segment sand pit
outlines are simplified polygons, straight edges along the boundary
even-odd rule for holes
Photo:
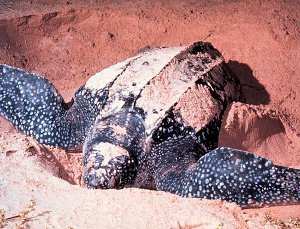
[[[297,74],[300,70],[300,4],[295,1],[284,2],[276,1],[261,2],[229,1],[225,2],[217,1],[119,1],[107,2],[77,1],[0,1],[0,62],[44,74],[57,88],[67,101],[71,99],[74,92],[91,76],[105,67],[118,62],[148,47],[185,45],[198,40],[205,40],[213,43],[223,54],[232,69],[240,79],[245,100],[243,103],[234,103],[227,111],[224,117],[219,144],[255,152],[281,165],[300,168],[300,79]],[[193,199],[184,199],[167,193],[135,189],[100,191],[88,190],[81,186],[81,150],[71,152],[40,146],[34,140],[19,133],[4,119],[0,119],[0,209],[4,209],[7,217],[16,215],[28,205],[31,199],[35,201],[36,209],[30,213],[31,219],[25,223],[31,228],[226,228],[250,228],[275,227],[276,222],[266,219],[265,214],[287,222],[290,217],[300,217],[300,205],[241,210],[238,206],[218,201],[212,201]],[[12,228],[21,222],[19,217],[9,221],[7,227]]]

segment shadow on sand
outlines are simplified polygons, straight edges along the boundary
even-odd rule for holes
[[[230,60],[227,64],[234,74],[236,75],[240,82],[241,86],[243,101],[241,102],[244,102],[248,104],[256,105],[263,104],[268,104],[270,101],[270,95],[266,90],[264,86],[254,77],[252,69],[247,64],[239,62],[234,60]]]

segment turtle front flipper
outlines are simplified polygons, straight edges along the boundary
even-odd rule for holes
[[[13,125],[26,134],[32,136],[40,142],[44,144],[66,148],[73,148],[80,144],[82,144],[87,131],[90,127],[95,119],[101,108],[101,104],[105,101],[107,93],[105,89],[92,92],[92,91],[84,87],[80,88],[76,93],[71,105],[65,103],[62,97],[51,83],[47,80],[36,74],[30,73],[24,70],[5,65],[0,65],[0,114],[10,121]]]
[[[143,122],[143,117],[137,111],[132,108],[125,108],[118,112],[103,118],[98,117],[93,127],[88,135],[83,148],[84,159],[83,163],[84,169],[84,181],[89,188],[99,188],[104,189],[113,188],[120,189],[127,185],[133,184],[137,171],[137,167],[141,157],[143,157],[145,142],[145,128]]]
[[[271,204],[282,204],[296,202],[300,203],[300,170],[274,165],[271,161],[248,152],[238,150],[224,147],[218,148],[206,154],[197,161],[190,156],[192,151],[193,140],[189,137],[175,140],[171,142],[166,142],[157,147],[151,155],[154,155],[155,159],[153,163],[155,167],[155,180],[157,189],[174,193],[186,197],[191,197],[213,199],[219,199],[237,203],[242,206]]]

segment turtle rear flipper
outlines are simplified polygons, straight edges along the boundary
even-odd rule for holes
[[[177,147],[171,150],[172,143],[165,143],[155,149],[156,152],[151,155],[159,155],[154,162],[156,171],[155,174],[155,180],[158,190],[168,191],[186,197],[192,197],[212,199],[219,199],[237,203],[242,206],[257,204],[282,204],[294,202],[300,202],[300,170],[278,166],[274,165],[271,161],[248,152],[238,150],[224,147],[218,148],[206,154],[196,162],[193,160],[188,161],[187,152],[184,152],[186,147],[191,148],[192,141],[190,139],[181,140],[182,143],[173,143]]]
[[[51,83],[46,79],[36,74],[30,73],[24,70],[6,65],[0,65],[0,114],[10,121],[13,125],[26,134],[35,137],[40,143],[67,148],[72,148],[82,143],[86,132],[96,117],[97,113],[93,111],[101,106],[95,106],[96,102],[104,100],[105,95],[105,91],[98,91],[99,96],[91,95],[92,92],[82,87],[77,92],[74,98],[74,103],[71,105],[66,104],[62,97]]]

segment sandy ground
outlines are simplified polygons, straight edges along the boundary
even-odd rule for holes
[[[210,41],[221,51],[232,69],[240,79],[246,103],[235,103],[228,110],[224,118],[219,144],[251,151],[270,159],[278,164],[300,168],[300,80],[298,74],[300,70],[300,1],[143,1],[36,1],[0,1],[0,62],[24,68],[31,71],[41,73],[51,80],[68,102],[76,89],[95,73],[106,67],[134,54],[146,47],[185,45],[198,40]],[[134,189],[101,191],[91,191],[74,184],[81,184],[81,152],[67,152],[57,149],[43,147],[19,133],[6,120],[0,119],[0,208],[6,209],[6,215],[10,216],[19,213],[33,198],[36,202],[36,210],[32,213],[34,217],[27,224],[33,228],[77,228],[182,228],[189,225],[193,228],[253,228],[272,227],[265,219],[266,212],[277,219],[286,220],[290,217],[300,217],[300,205],[242,210],[235,205],[213,201],[180,198],[169,194],[151,191]],[[18,221],[9,222],[9,227],[13,227]]]

